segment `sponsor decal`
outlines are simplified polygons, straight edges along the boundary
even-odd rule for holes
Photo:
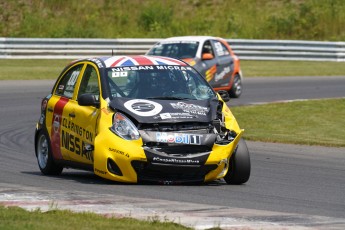
[[[160,115],[153,118],[155,119],[159,119],[159,118],[163,120],[172,119],[191,119],[199,117],[197,116],[199,115],[195,115],[188,113],[160,113],[162,114],[158,114]]]
[[[220,42],[216,42],[215,45],[216,52],[218,55],[219,56],[229,55],[229,51],[225,49],[225,47],[223,48],[222,44]]]
[[[116,153],[127,157],[128,159],[130,157],[128,153],[123,152],[123,151],[112,148],[108,148],[110,149],[108,150]]]
[[[101,174],[105,175],[108,173],[102,170],[100,170],[96,168],[95,167],[94,171]]]
[[[157,142],[166,143],[186,144],[195,145],[200,145],[201,143],[202,136],[200,135],[189,134],[181,133],[171,133],[161,132],[157,132],[156,135],[156,140]]]
[[[51,139],[52,149],[53,155],[55,159],[62,159],[62,156],[60,146],[60,133],[61,127],[60,122],[63,110],[66,104],[68,103],[69,99],[62,97],[57,101],[57,102],[54,107],[53,117],[52,122],[51,135]]]
[[[200,164],[200,162],[199,160],[187,159],[170,158],[164,158],[156,156],[154,157],[153,157],[152,161],[154,162],[163,163],[180,164]]]
[[[160,114],[160,116],[162,120],[167,119],[171,119],[172,117],[170,113],[164,113]]]
[[[174,65],[176,66],[169,66],[166,65],[162,66],[157,66],[156,65],[157,69],[162,70],[167,70],[165,69],[170,70],[180,70],[184,71],[188,70],[192,70],[192,68],[190,67],[178,66]]]
[[[60,127],[60,115],[58,114],[54,114],[53,127],[54,133],[59,133]]]
[[[128,75],[128,72],[112,72],[112,78],[125,77],[129,76]]]
[[[215,75],[215,81],[218,81],[224,78],[226,75],[227,74],[231,71],[231,68],[229,67],[225,67],[221,73]]]
[[[130,100],[124,103],[125,108],[126,108],[133,113],[137,115],[145,117],[149,116],[153,116],[158,114],[160,113],[162,109],[162,105],[152,101],[140,99],[133,99],[135,100]]]
[[[63,148],[64,148],[72,152],[93,162],[93,155],[91,151],[83,151],[87,149],[87,144],[83,141],[80,140],[80,138],[62,130],[61,134],[62,140],[61,144]]]
[[[124,71],[128,71],[147,70],[181,70],[183,71],[192,70],[192,68],[188,66],[170,65],[154,65],[150,66],[148,65],[146,66],[128,66],[112,68],[112,77],[120,77],[121,74],[114,74],[117,72],[122,72],[122,74],[125,74],[123,73]]]
[[[153,70],[156,68],[153,66],[124,66],[126,67],[122,67],[112,68],[112,73],[113,71],[112,76],[114,77],[115,72],[131,71],[132,70]]]
[[[67,83],[67,86],[71,86],[73,87],[75,84],[79,75],[80,71],[73,71],[70,78]],[[66,87],[68,88],[70,87]]]
[[[206,114],[210,109],[211,108],[203,107],[198,105],[185,103],[186,102],[179,102],[177,103],[170,103],[173,108],[176,109],[180,109],[184,111],[185,112],[192,114],[202,115],[206,115]]]
[[[104,67],[102,63],[99,59],[93,58],[89,58],[91,59],[87,59],[89,60],[96,63],[99,68],[103,68]]]
[[[71,131],[84,139],[89,140],[87,141],[93,142],[93,133],[78,125],[73,122],[68,120],[69,119],[64,118],[62,122],[62,126],[67,129]]]

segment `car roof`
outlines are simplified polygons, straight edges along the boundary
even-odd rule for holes
[[[188,65],[184,62],[180,60],[168,57],[157,56],[137,55],[134,55],[130,56],[117,56],[103,57],[90,59],[88,60],[95,62],[97,65],[97,61],[100,61],[104,63],[106,68],[115,67],[137,66],[158,65],[177,65],[184,66]]]
[[[172,37],[161,40],[160,43],[175,41],[193,41],[204,42],[205,40],[214,39],[218,39],[218,38],[211,36],[180,36],[176,37]]]

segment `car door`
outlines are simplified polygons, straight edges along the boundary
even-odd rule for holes
[[[214,80],[213,87],[229,87],[233,70],[233,59],[230,54],[230,53],[223,43],[217,40],[212,40],[212,45],[214,49],[215,53],[215,58],[217,61],[217,71],[215,75]]]
[[[47,131],[49,135],[54,159],[59,160],[70,160],[69,153],[61,146],[65,144],[64,140],[66,129],[63,125],[69,118],[67,111],[73,110],[74,105],[73,100],[75,96],[74,93],[78,78],[82,69],[85,64],[76,64],[69,67],[58,80],[53,89],[51,96],[48,101],[47,105],[46,120],[46,125]]]
[[[215,56],[214,50],[211,43],[211,40],[206,40],[202,45],[202,50],[200,63],[198,63],[194,66],[205,78],[213,87],[215,82],[214,79],[215,75],[217,71],[217,60]],[[203,56],[205,54],[211,54],[212,56],[212,58],[208,59],[204,59]]]
[[[65,149],[69,150],[69,155],[70,159],[79,163],[88,164],[93,164],[93,155],[94,143],[97,132],[97,126],[100,113],[100,109],[95,106],[83,106],[78,104],[78,98],[80,95],[87,94],[93,95],[99,102],[100,98],[100,77],[98,67],[90,62],[88,62],[83,71],[81,79],[79,82],[79,87],[76,87],[75,92],[76,99],[75,97],[71,102],[72,105],[66,113],[68,116],[68,120],[64,121],[63,126],[66,130],[66,135],[64,140],[66,144]]]

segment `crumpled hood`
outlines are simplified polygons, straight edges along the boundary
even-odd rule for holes
[[[202,100],[167,100],[145,99],[116,98],[110,102],[109,107],[117,111],[121,111],[129,115],[135,119],[140,123],[164,123],[187,122],[210,122],[216,118],[216,113],[217,109],[218,101],[217,99]]]

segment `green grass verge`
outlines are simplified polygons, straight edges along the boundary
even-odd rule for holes
[[[286,143],[310,145],[334,146],[345,147],[345,121],[344,117],[345,113],[345,99],[326,99],[322,100],[300,101],[285,103],[278,103],[262,105],[236,107],[230,108],[239,123],[240,127],[245,129],[244,137],[248,140]]]
[[[43,229],[58,230],[62,229],[67,230],[83,229],[85,230],[90,229],[94,230],[101,229],[99,230],[110,229],[124,229],[128,230],[133,229],[141,229],[145,230],[160,229],[168,230],[187,229],[191,229],[171,222],[159,222],[158,219],[153,218],[152,220],[142,221],[136,220],[132,218],[108,218],[101,215],[90,213],[74,213],[70,211],[62,210],[53,210],[45,212],[42,212],[38,210],[30,212],[18,207],[11,207],[7,208],[0,205],[0,229],[5,230],[10,230],[23,229],[30,230]]]
[[[343,62],[330,62],[296,61],[255,61],[241,60],[241,68],[245,77],[253,77],[262,76],[266,77],[289,76],[345,76],[345,66]]]
[[[241,60],[241,67],[245,77],[268,76],[345,76],[345,64],[338,62],[311,62],[289,61],[247,61]],[[53,79],[55,80],[63,69],[71,60],[61,59],[54,60],[46,59],[41,60],[23,59],[0,59],[1,72],[0,73],[0,80],[22,80],[45,79]]]
[[[63,69],[71,60],[61,59],[63,60],[57,59],[58,60],[44,59],[40,60],[32,59],[0,59],[1,72],[0,73],[0,80],[24,80],[47,79],[57,79],[57,78]]]

